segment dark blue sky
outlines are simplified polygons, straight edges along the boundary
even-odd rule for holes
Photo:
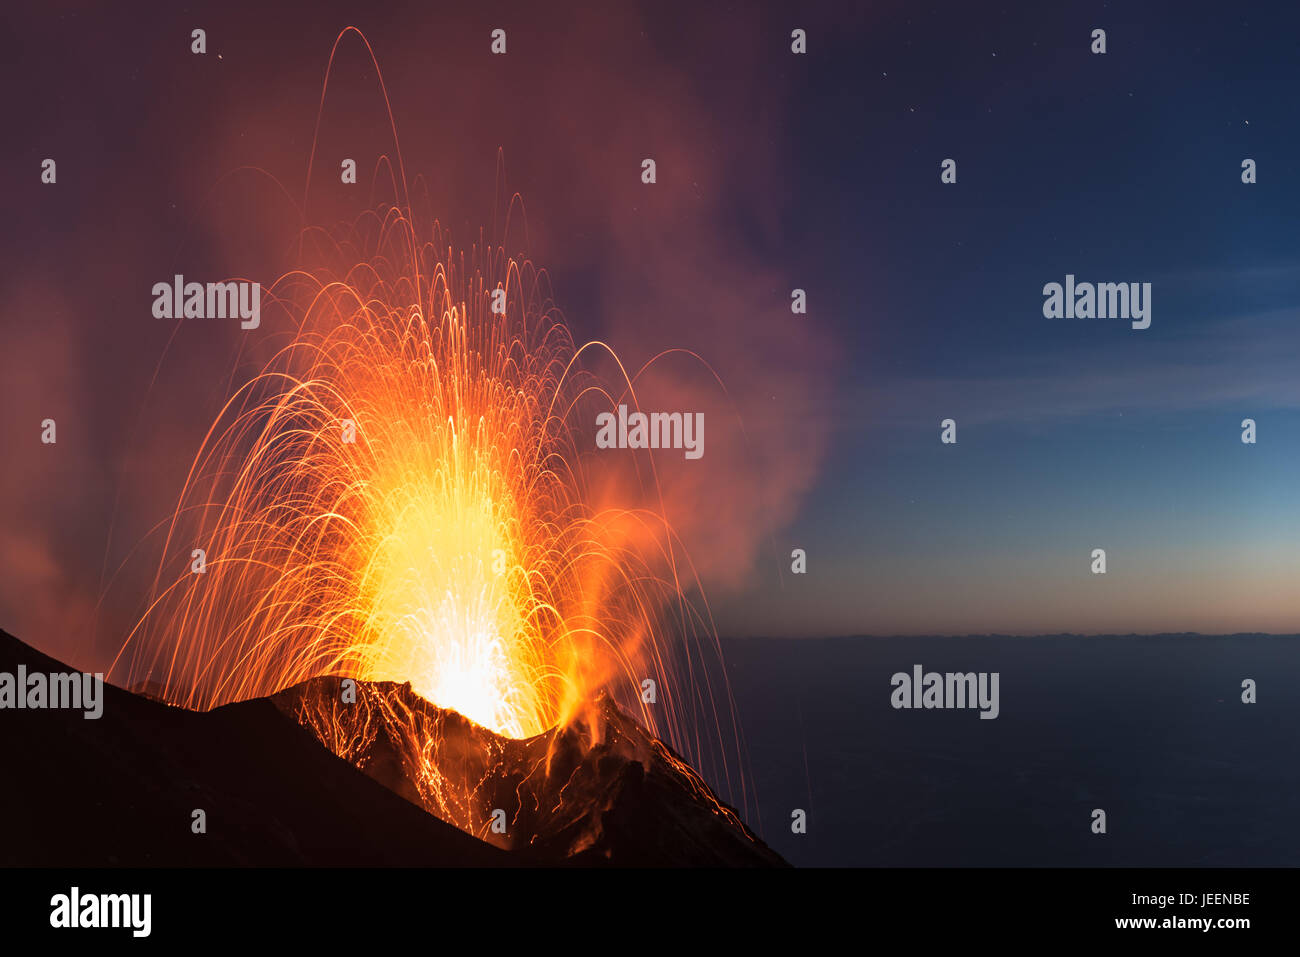
[[[806,578],[787,576],[779,592],[748,594],[731,609],[755,633],[1044,631],[1294,630],[1298,615],[1300,398],[1299,255],[1300,118],[1295,104],[1298,16],[1283,5],[1027,4],[987,8],[899,4],[858,32],[830,32],[807,74],[795,77],[788,163],[799,172],[789,234],[818,290],[814,321],[833,321],[848,364],[827,414],[834,422],[832,450],[803,514],[786,536],[811,554]],[[1153,283],[1152,328],[1137,332],[1121,321],[1044,319],[1042,287],[1071,273],[1081,280]],[[1108,549],[1106,578],[1088,571],[1092,547]],[[958,421],[958,445],[939,444],[939,420]],[[1096,26],[1107,30],[1107,54],[1092,55],[1088,39]],[[1240,420],[1259,421],[1258,445],[1240,443]],[[1246,156],[1258,162],[1258,184],[1242,185],[1240,163]],[[958,184],[939,183],[939,162],[957,159]]]

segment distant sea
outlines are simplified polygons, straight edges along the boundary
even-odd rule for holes
[[[723,647],[748,751],[752,824],[790,863],[807,866],[1300,866],[1300,636],[1243,635],[882,637],[724,640]],[[998,672],[1000,715],[981,721],[978,710],[897,710],[891,706],[891,676],[920,664],[926,672]],[[807,811],[808,833],[791,833],[792,810]],[[1242,704],[1242,681],[1255,680],[1258,703]],[[1106,813],[1106,834],[1092,833],[1094,808]]]

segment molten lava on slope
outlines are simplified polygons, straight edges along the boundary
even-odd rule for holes
[[[329,676],[303,682],[272,697],[277,706],[313,731],[326,747],[390,789],[441,818],[485,840],[539,863],[605,863],[640,866],[783,866],[785,862],[744,825],[735,810],[723,803],[685,761],[602,695],[582,719],[525,740],[504,737],[422,699],[407,684],[356,682],[354,686]]]

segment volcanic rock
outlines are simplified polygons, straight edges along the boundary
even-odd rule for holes
[[[533,862],[646,866],[782,866],[786,863],[744,824],[735,809],[721,801],[684,759],[602,695],[579,721],[528,739],[504,738],[452,711],[439,708],[414,693],[409,684],[355,682],[355,701],[345,705],[340,678],[322,677],[300,684],[273,696],[276,705],[314,731],[322,743],[384,785],[440,817]]]

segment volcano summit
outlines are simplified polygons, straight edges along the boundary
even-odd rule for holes
[[[22,823],[5,840],[0,862],[8,866],[284,866],[288,865],[503,866],[527,864],[722,865],[783,865],[783,860],[758,839],[677,755],[607,701],[598,702],[592,720],[524,740],[505,739],[456,714],[430,705],[404,685],[358,682],[358,704],[347,706],[358,734],[344,761],[330,751],[344,752],[342,735],[325,744],[305,729],[338,699],[339,678],[317,678],[276,694],[197,713],[104,684],[102,718],[86,722],[76,709],[0,711],[0,745],[12,767],[25,769],[0,790],[0,815]],[[66,673],[73,670],[0,631],[0,671]],[[487,814],[497,807],[507,811],[504,835],[485,827],[481,839],[445,822],[457,814]],[[412,761],[406,730],[430,734],[432,761]],[[461,803],[438,806],[429,795],[466,793]],[[191,832],[191,812],[205,810],[207,832]],[[442,777],[443,790],[431,787],[430,772]]]

